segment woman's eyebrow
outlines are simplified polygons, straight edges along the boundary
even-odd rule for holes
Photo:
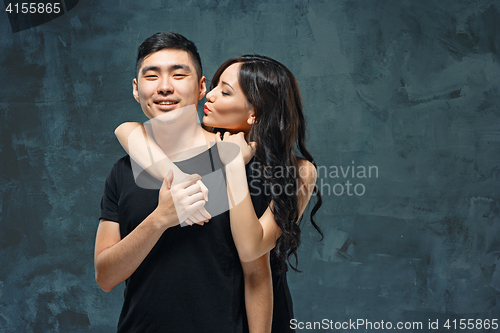
[[[228,86],[234,91],[234,88],[228,83],[224,81],[221,81],[221,83]]]

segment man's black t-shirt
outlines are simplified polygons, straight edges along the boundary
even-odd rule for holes
[[[206,209],[212,214],[212,219],[203,226],[196,225],[185,227],[176,226],[165,231],[154,247],[139,267],[126,281],[124,302],[118,325],[118,332],[178,332],[182,333],[197,332],[248,332],[244,302],[244,292],[242,268],[231,234],[228,211],[215,216],[211,213],[219,208],[223,200],[227,206],[227,196],[223,179],[223,168],[218,157],[217,148],[213,148],[188,160],[176,163],[180,169],[189,174],[198,173],[209,190],[209,202],[215,202],[218,207]],[[134,179],[130,156],[125,156],[116,162],[106,181],[105,191],[101,204],[101,219],[117,222],[120,226],[121,238],[125,237],[158,206],[158,191],[139,187]],[[217,185],[212,179],[222,179]]]

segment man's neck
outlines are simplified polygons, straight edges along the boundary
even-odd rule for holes
[[[152,119],[148,127],[152,131],[154,140],[164,152],[171,160],[183,160],[194,156],[207,149],[207,141],[205,137],[204,131],[197,121],[196,109],[194,107],[194,112],[191,111],[176,119],[172,122],[163,122]]]

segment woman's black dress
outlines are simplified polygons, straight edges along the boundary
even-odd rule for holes
[[[273,286],[273,297],[274,301],[273,308],[273,312],[272,333],[281,333],[296,332],[290,326],[290,320],[294,318],[293,313],[293,307],[291,295],[288,287],[286,274],[287,270],[287,265],[278,259],[274,249],[270,252],[270,257]],[[252,167],[253,159],[247,165],[246,169],[249,187],[253,205],[257,216],[260,218],[268,207],[270,198],[267,194],[262,180],[259,176],[257,169]]]

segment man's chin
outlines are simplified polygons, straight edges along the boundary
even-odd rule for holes
[[[152,117],[151,121],[160,125],[168,124],[172,124],[176,122],[179,116],[178,112],[174,112],[178,110],[171,110],[171,111],[160,113],[162,114],[157,114],[153,119]]]
[[[151,122],[160,125],[171,124],[175,123],[181,119],[190,119],[192,116],[197,117],[196,105],[191,105],[178,107],[174,109],[166,111],[160,110],[151,110],[154,117],[149,117]]]

